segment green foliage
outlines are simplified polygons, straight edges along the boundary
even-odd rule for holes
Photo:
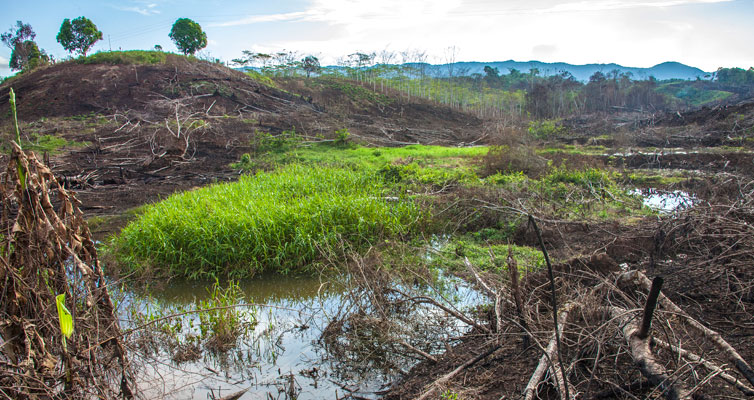
[[[72,21],[66,18],[63,22],[56,38],[58,42],[62,45],[64,49],[72,53],[79,53],[85,57],[87,52],[95,43],[103,38],[102,32],[98,30],[95,24],[87,18],[82,16],[77,18]]]
[[[270,152],[281,153],[287,152],[297,146],[301,142],[301,138],[296,133],[295,129],[282,132],[276,136],[266,132],[256,131],[252,140],[252,145],[256,153],[258,154]]]
[[[247,313],[242,312],[235,306],[244,303],[244,294],[237,281],[229,280],[226,287],[222,287],[216,278],[212,287],[207,289],[209,298],[199,301],[197,309],[202,310],[199,314],[200,320],[200,338],[209,338],[223,350],[233,346],[238,336],[242,334],[257,323],[255,312]]]
[[[123,64],[129,65],[133,64],[137,65],[150,64],[165,64],[168,56],[167,53],[156,51],[130,50],[132,51],[119,51],[99,52],[84,58],[79,59],[78,62],[84,64],[110,64],[114,65]]]
[[[174,24],[169,35],[176,45],[178,49],[186,55],[193,54],[197,51],[207,46],[207,35],[202,30],[200,25],[192,20],[187,18],[179,18]]]
[[[40,152],[47,152],[53,154],[57,153],[59,149],[68,146],[74,146],[79,147],[87,144],[68,140],[61,137],[53,135],[40,135],[36,133],[29,134],[29,140],[24,140],[24,149]]]
[[[716,79],[719,83],[731,85],[754,85],[754,67],[750,67],[747,71],[741,68],[719,68],[716,73]]]
[[[721,90],[716,83],[704,81],[671,81],[660,85],[657,89],[658,92],[675,98],[689,106],[698,107],[706,104],[718,102],[723,100],[735,94],[730,91]]]
[[[320,63],[318,58],[314,56],[310,55],[301,60],[301,65],[306,73],[307,78],[310,77],[311,73],[319,73],[321,69]]]
[[[273,80],[268,76],[264,74],[254,70],[248,70],[244,73],[254,80],[262,84],[270,87],[277,88],[277,86]]]
[[[16,44],[11,54],[9,65],[11,69],[27,71],[49,63],[50,62],[50,58],[44,51],[39,49],[37,45],[34,41],[28,40],[17,44]]]
[[[215,185],[197,190],[174,195],[159,203],[147,207],[143,215],[123,229],[114,244],[121,261],[135,270],[151,265],[167,274],[197,278],[223,275],[248,276],[265,271],[287,272],[300,270],[316,260],[323,252],[328,253],[343,245],[358,247],[375,241],[381,238],[408,234],[417,227],[422,215],[417,206],[410,200],[388,201],[391,193],[374,173],[344,169],[291,165],[272,172],[242,177],[235,183]]]
[[[508,252],[508,243],[513,228],[506,227],[502,229],[495,229],[491,228],[471,234],[456,237],[440,248],[432,258],[429,264],[442,268],[447,268],[453,271],[466,271],[464,260],[467,257],[473,266],[481,270],[507,274],[507,267],[505,263]],[[540,250],[531,247],[511,245],[512,254],[517,263],[519,270],[523,272],[535,271],[545,266],[544,257]],[[494,262],[490,255],[491,251],[495,256]]]
[[[347,128],[343,128],[335,131],[335,143],[338,145],[345,145],[351,134]]]
[[[565,128],[558,124],[557,121],[551,120],[543,120],[541,121],[530,121],[528,129],[528,133],[533,137],[539,139],[546,139],[561,135],[565,133]]]
[[[454,392],[449,389],[447,390],[441,394],[441,400],[459,400],[459,396],[458,393]]]

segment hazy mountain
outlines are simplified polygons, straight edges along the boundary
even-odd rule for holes
[[[498,69],[501,75],[508,74],[510,69],[515,69],[527,74],[532,68],[538,69],[541,76],[549,76],[558,74],[564,71],[570,72],[577,80],[586,81],[595,73],[599,71],[606,74],[616,69],[622,73],[631,72],[633,79],[646,79],[653,75],[657,80],[675,79],[694,80],[698,77],[703,80],[708,73],[700,69],[676,62],[665,62],[649,68],[625,67],[614,63],[606,64],[597,64],[575,65],[564,63],[548,63],[537,61],[530,61],[522,62],[509,60],[494,62],[457,62],[452,64],[436,65],[426,65],[427,73],[437,76],[448,76],[452,67],[453,75],[471,75],[477,73],[484,75],[484,67],[489,66]]]

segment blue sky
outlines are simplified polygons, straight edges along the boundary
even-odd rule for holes
[[[60,60],[68,55],[54,39],[63,19],[85,16],[93,20],[105,37],[92,50],[151,49],[157,44],[169,51],[177,50],[167,35],[176,18],[186,17],[197,21],[208,34],[209,43],[203,55],[229,60],[240,56],[242,50],[276,52],[285,49],[318,56],[327,64],[335,63],[339,57],[355,52],[389,51],[397,54],[395,61],[402,61],[401,51],[410,54],[424,53],[428,62],[440,63],[453,59],[460,61],[540,60],[550,62],[562,61],[577,64],[614,62],[627,66],[647,67],[666,61],[678,61],[710,71],[721,67],[754,67],[754,0],[420,0],[279,0],[275,1],[173,0],[32,0],[22,1],[0,0],[5,3],[0,18],[0,31],[5,32],[18,20],[31,24],[37,34],[38,45]],[[0,76],[10,75],[7,65],[11,50],[4,47],[0,51]]]

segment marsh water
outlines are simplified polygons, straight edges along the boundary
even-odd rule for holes
[[[636,189],[631,193],[641,196],[644,205],[663,214],[668,214],[689,208],[696,204],[699,200],[694,196],[688,192],[676,190],[670,191],[659,190],[654,188],[647,188],[643,189]]]
[[[311,399],[343,397],[348,394],[363,398],[373,398],[398,376],[370,365],[354,365],[358,360],[343,360],[329,353],[321,338],[328,324],[337,315],[346,311],[348,301],[343,290],[336,289],[333,283],[313,277],[265,276],[238,283],[243,293],[242,303],[255,305],[238,307],[242,314],[257,322],[225,352],[210,351],[205,345],[194,346],[200,351],[190,360],[175,361],[181,345],[172,341],[137,345],[132,357],[140,382],[140,388],[148,398],[201,399],[217,399],[248,388],[242,399],[292,398]],[[134,309],[147,321],[150,315],[157,317],[185,312],[207,297],[214,282],[172,282],[158,287],[119,291],[119,299],[124,328],[134,325]],[[448,277],[445,295],[460,307],[481,301],[478,293]],[[179,336],[198,335],[201,321],[194,313],[181,316]],[[448,334],[460,334],[467,328],[461,324],[450,330]],[[412,366],[401,362],[404,373]]]

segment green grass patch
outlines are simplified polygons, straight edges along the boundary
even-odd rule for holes
[[[56,154],[60,152],[60,150],[66,147],[82,147],[89,144],[86,142],[79,142],[73,141],[54,135],[41,135],[36,133],[32,133],[22,139],[21,145],[24,150],[42,153],[46,152],[52,154]],[[4,143],[0,145],[0,151],[6,153],[10,151],[10,147],[9,143]]]
[[[213,185],[202,189],[174,195],[159,203],[148,206],[139,218],[127,226],[115,240],[112,247],[120,262],[132,269],[155,267],[156,271],[195,279],[223,275],[241,277],[267,271],[288,272],[302,270],[320,257],[345,245],[354,248],[367,245],[381,238],[408,235],[417,228],[424,215],[413,201],[403,198],[389,202],[387,197],[396,196],[377,174],[346,169],[289,165],[273,172],[241,177],[239,182]]]
[[[252,79],[264,85],[275,88],[278,88],[274,81],[267,75],[257,71],[253,70],[245,70],[244,73]]]
[[[264,142],[261,155],[268,162],[279,165],[293,163],[302,163],[355,168],[379,168],[384,165],[399,162],[406,164],[414,162],[421,167],[455,168],[470,165],[475,158],[485,155],[488,151],[489,147],[450,147],[423,145],[411,145],[403,147],[365,147],[354,145],[335,145],[328,143],[320,143],[304,146],[298,145],[289,133],[284,133]]]
[[[93,54],[86,57],[80,57],[75,61],[82,64],[110,64],[114,65],[123,64],[129,65],[134,64],[138,65],[147,64],[163,64],[167,62],[169,53],[155,51],[133,50],[127,51],[104,51]],[[169,55],[176,57],[185,57],[173,54]]]
[[[434,252],[430,257],[430,266],[453,271],[466,271],[464,258],[468,258],[470,263],[476,268],[486,271],[508,274],[505,262],[508,252],[508,244],[492,240],[487,240],[483,237],[488,234],[482,231],[453,238]],[[544,256],[540,250],[526,246],[511,245],[512,253],[521,272],[535,271],[545,266]],[[497,233],[494,235],[506,235],[503,233]],[[495,257],[493,261],[490,251]],[[488,229],[484,231],[490,231],[495,229]]]

